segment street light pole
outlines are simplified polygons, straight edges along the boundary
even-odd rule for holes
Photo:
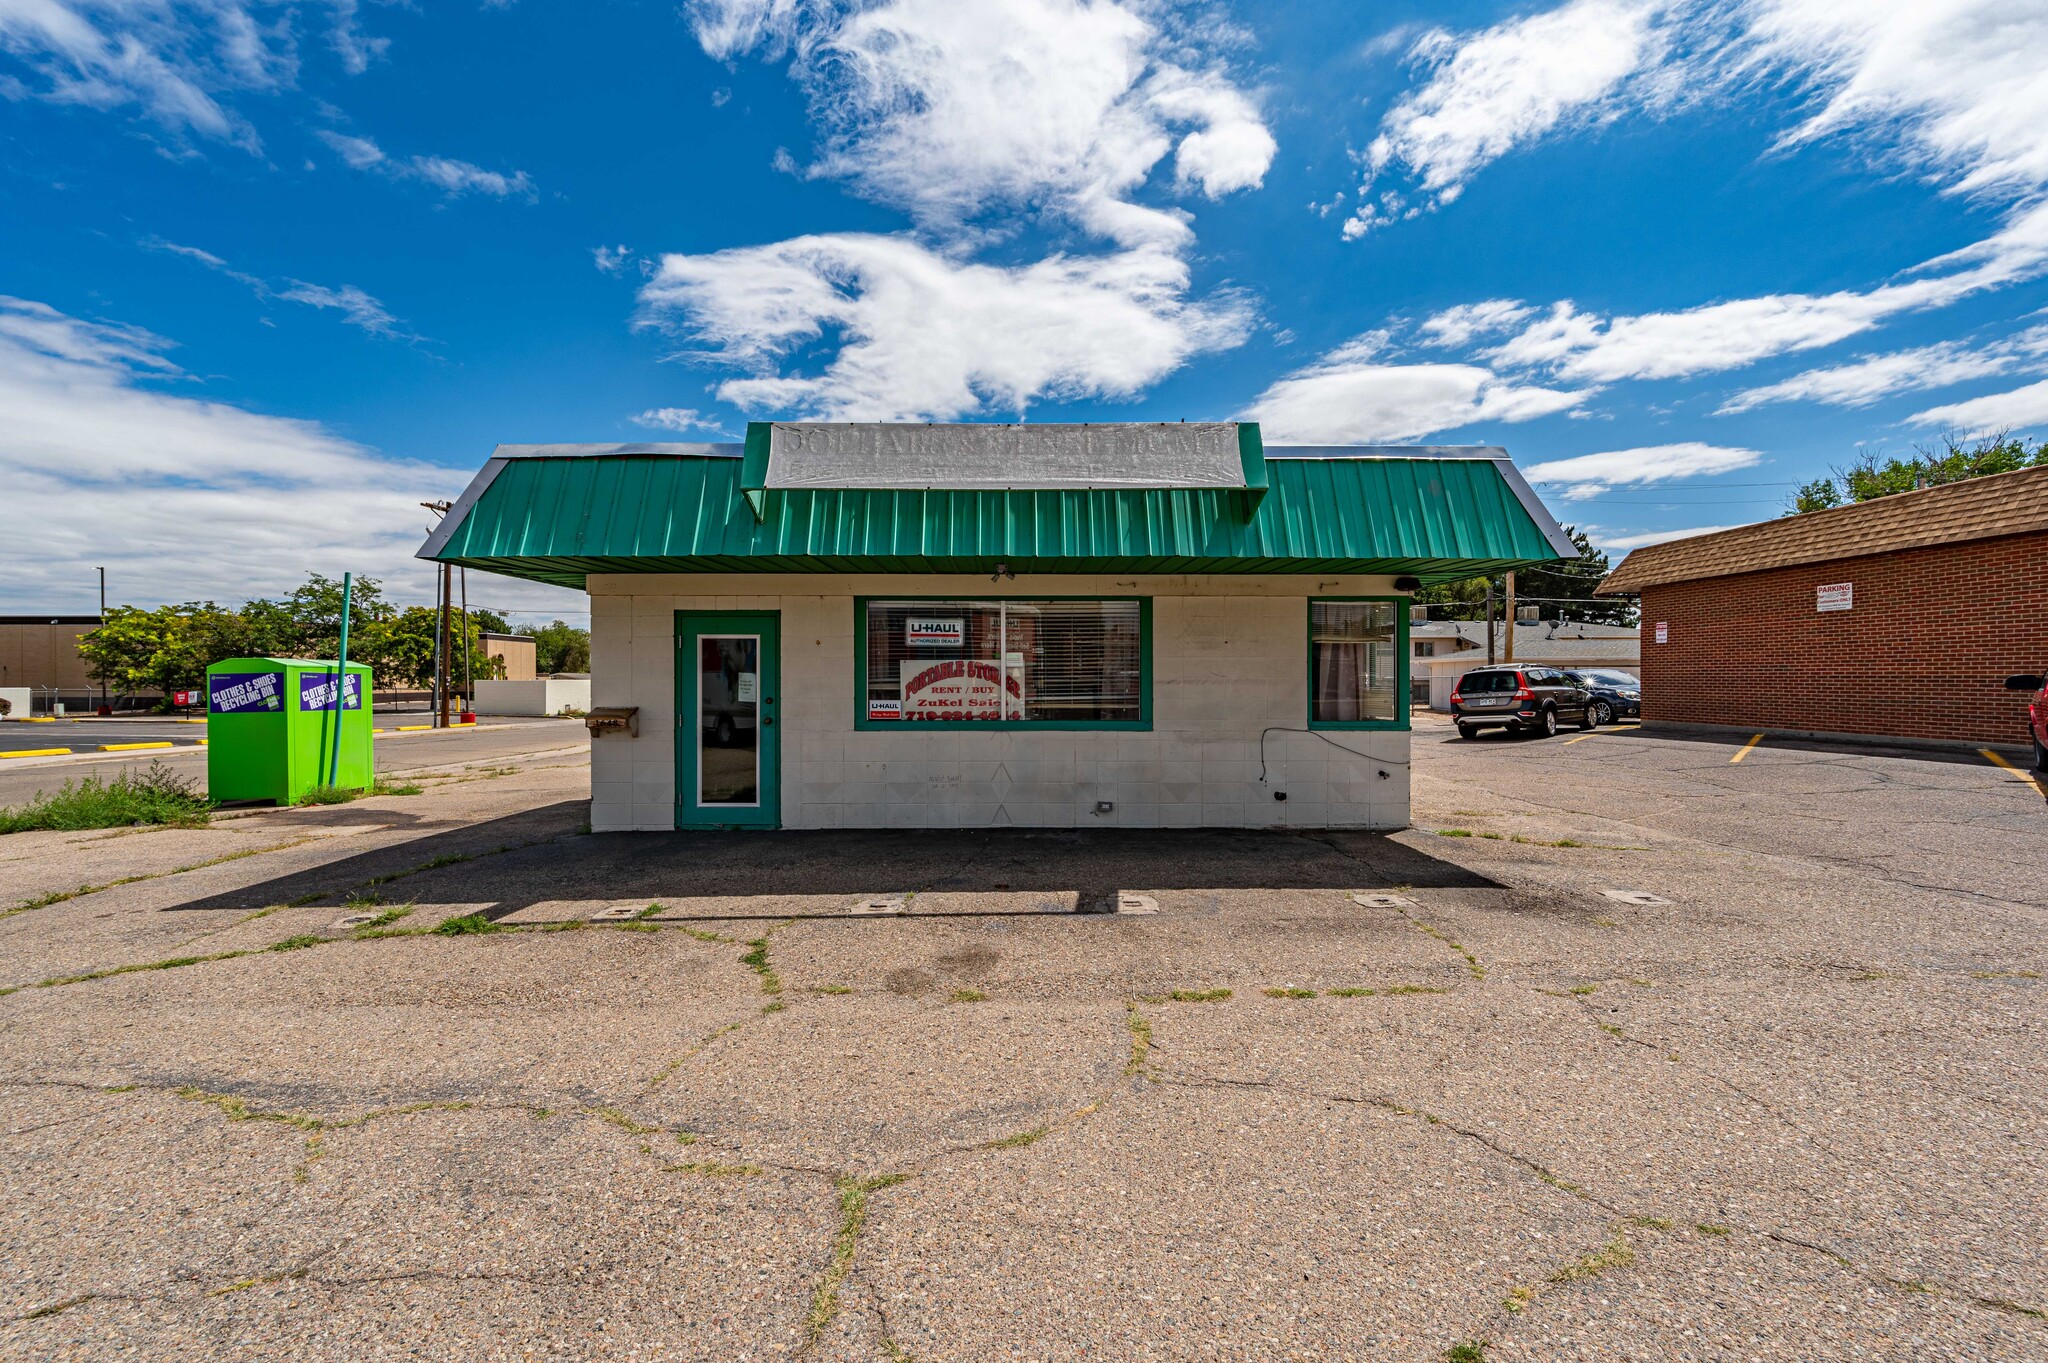
[[[105,626],[106,606],[106,590],[105,567],[100,565],[97,570],[99,575],[99,620],[101,628]],[[101,679],[101,707],[108,707],[107,684],[104,675]]]

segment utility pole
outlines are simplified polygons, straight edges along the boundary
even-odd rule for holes
[[[447,693],[448,569],[444,563],[441,570],[440,589],[441,595],[434,651],[434,665],[433,706],[437,727],[447,727]],[[420,503],[440,517],[445,516],[452,508],[452,502],[441,500]]]
[[[441,567],[439,627],[439,653],[437,663],[437,671],[439,678],[437,708],[437,727],[450,727],[449,712],[452,671],[451,572],[448,564],[443,563]]]
[[[1493,584],[1490,575],[1486,580],[1485,591],[1486,613],[1486,635],[1487,665],[1492,666],[1496,662],[1495,649],[1496,632],[1495,627],[1495,605]]]
[[[1506,629],[1504,643],[1504,662],[1510,664],[1514,663],[1514,642],[1516,626],[1516,610],[1515,573],[1511,570],[1505,573]]]

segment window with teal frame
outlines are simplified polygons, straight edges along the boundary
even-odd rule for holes
[[[1409,648],[1406,597],[1314,599],[1309,601],[1309,727],[1321,729],[1406,729],[1409,724]]]
[[[855,727],[866,729],[917,726],[954,730],[1008,728],[1148,730],[1151,726],[1151,601],[1147,598],[970,598],[857,598],[855,600]]]

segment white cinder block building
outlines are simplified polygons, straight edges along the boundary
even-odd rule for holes
[[[587,589],[592,611],[593,828],[1253,827],[1396,828],[1408,823],[1409,593],[1420,587],[1577,552],[1497,448],[1326,447],[1265,450],[1252,423],[1088,425],[752,424],[744,445],[501,446],[420,552],[427,559]]]

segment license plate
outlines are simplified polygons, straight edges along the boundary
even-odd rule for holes
[[[1505,703],[1505,698],[1491,697],[1487,698],[1475,698],[1467,702],[1469,705],[1481,707],[1499,706]]]

